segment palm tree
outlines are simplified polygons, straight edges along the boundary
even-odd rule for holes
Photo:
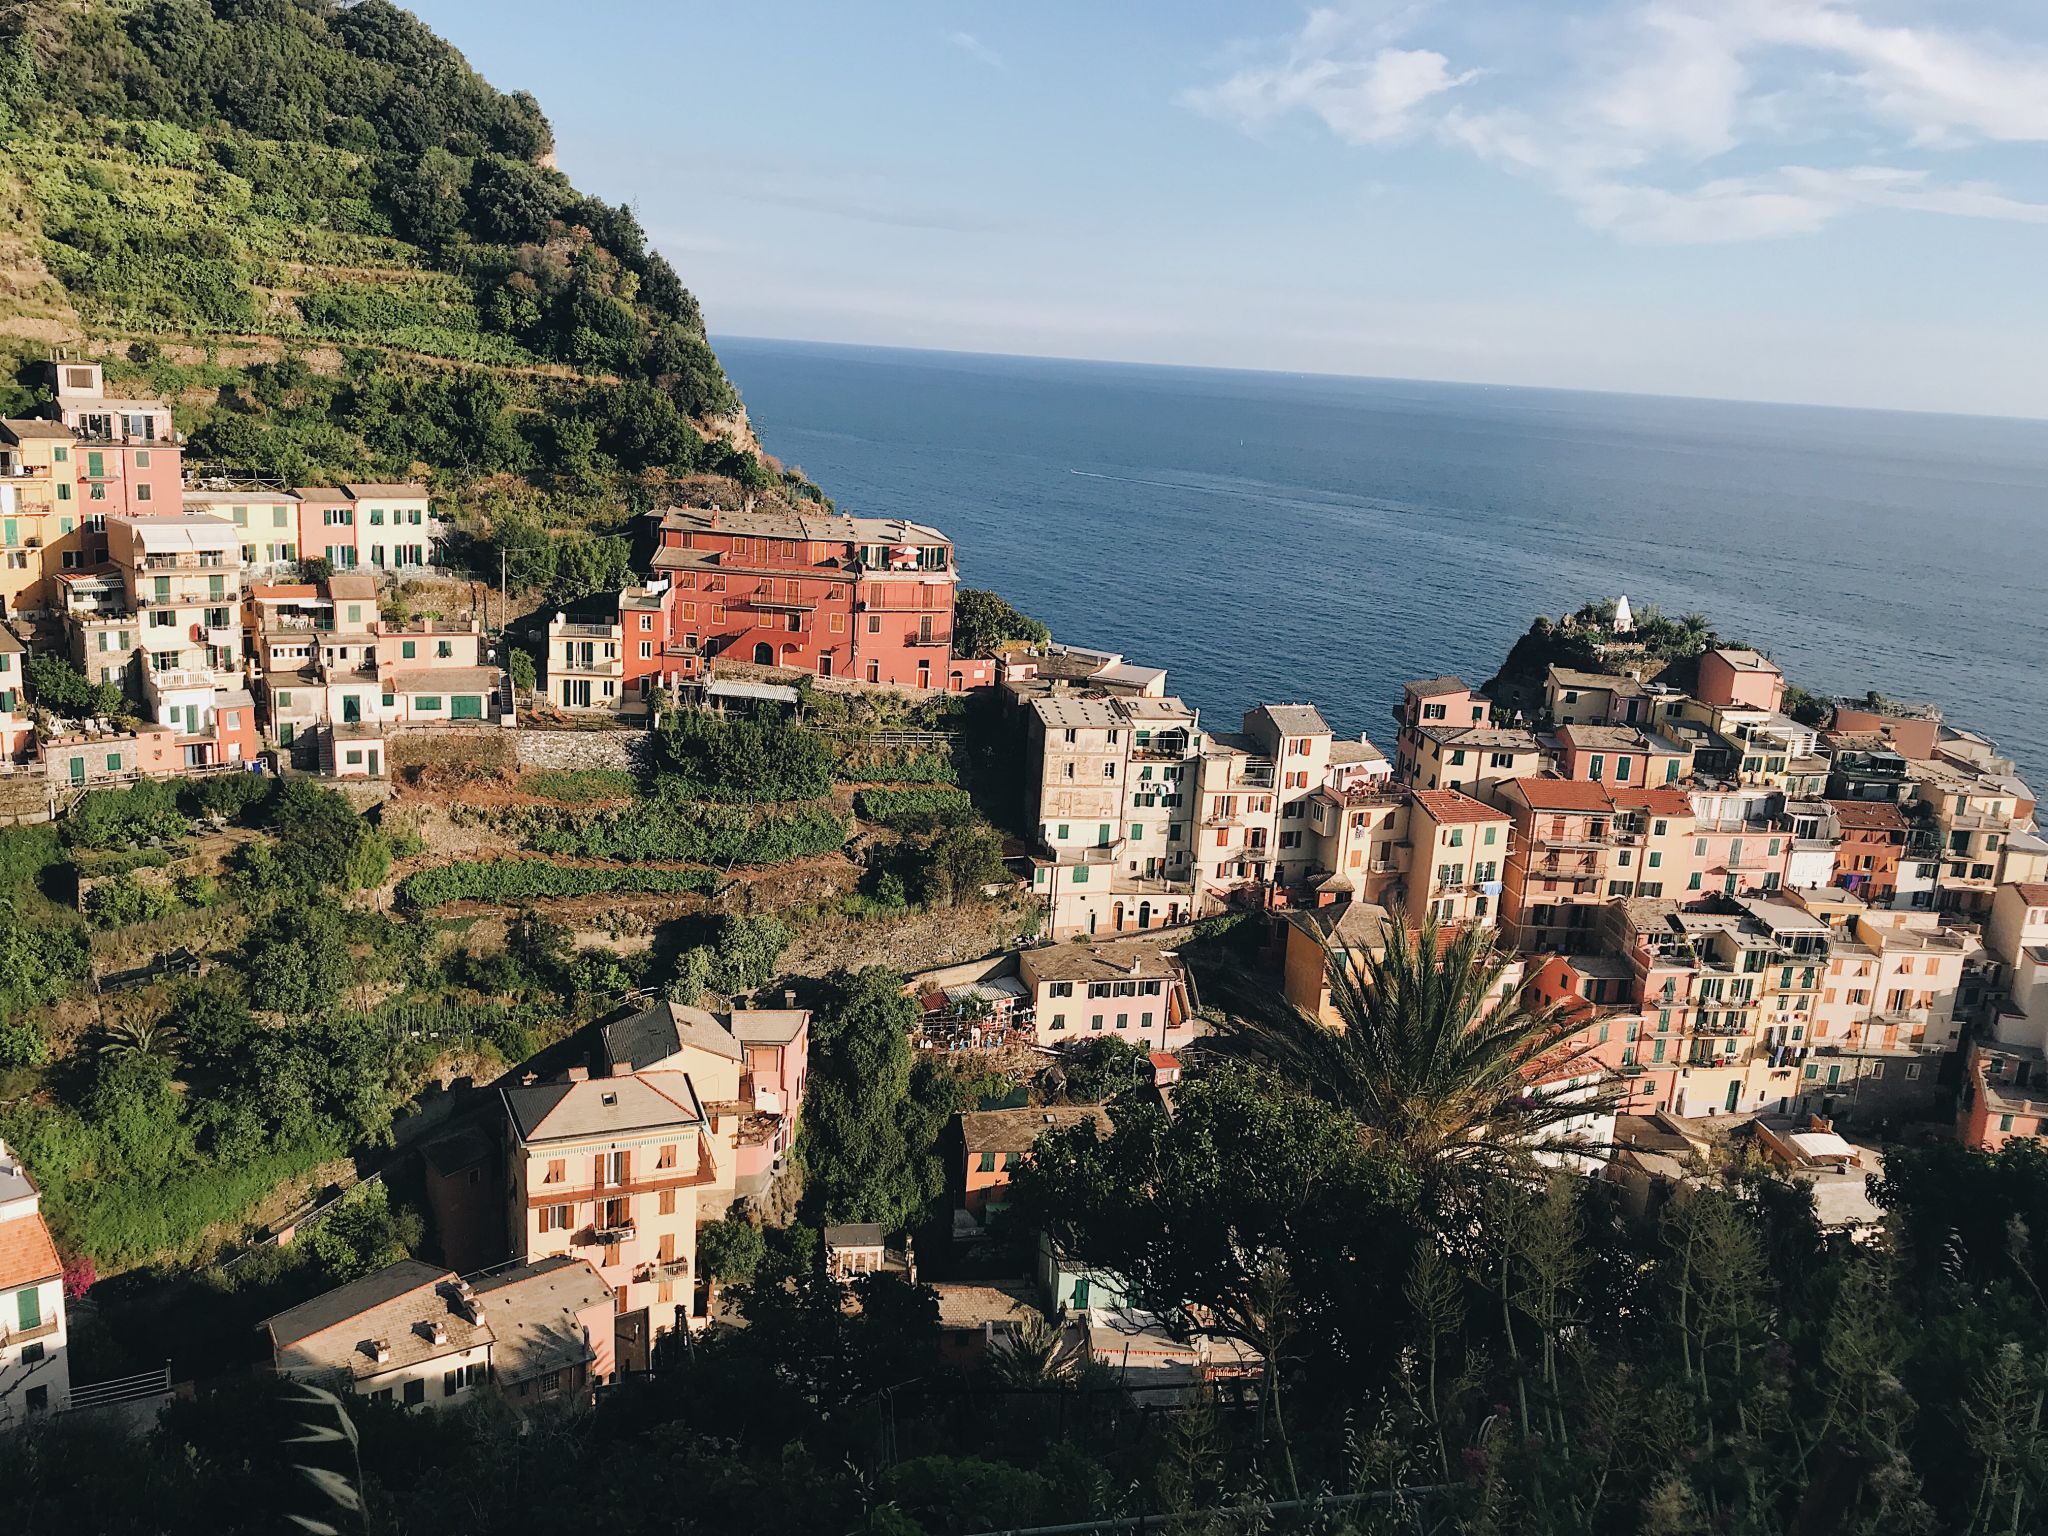
[[[1015,1331],[988,1351],[988,1368],[991,1376],[1002,1388],[1031,1389],[1066,1384],[1076,1376],[1081,1350],[1035,1313]]]
[[[1495,999],[1511,959],[1476,925],[1446,935],[1433,918],[1413,937],[1405,925],[1389,919],[1380,954],[1331,948],[1327,958],[1332,1004],[1343,1023],[1334,1029],[1299,1011],[1271,1012],[1246,1027],[1286,1071],[1357,1118],[1363,1139],[1410,1169],[1425,1188],[1481,1174],[1519,1172],[1535,1152],[1587,1148],[1560,1135],[1563,1123],[1609,1109],[1618,1096],[1609,1085],[1568,1096],[1546,1091],[1535,1082],[1590,1075],[1589,1047],[1567,1044],[1584,1021],[1526,1007],[1513,994]]]
[[[165,1017],[117,1023],[106,1026],[96,1046],[96,1055],[105,1058],[133,1055],[169,1057],[174,1056],[181,1039],[179,1032]]]

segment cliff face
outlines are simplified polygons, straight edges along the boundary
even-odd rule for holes
[[[800,483],[780,486],[706,337],[699,305],[627,210],[581,194],[553,165],[551,129],[532,96],[496,92],[447,44],[386,0],[153,0],[142,5],[28,0],[0,16],[0,140],[13,181],[0,187],[14,235],[0,244],[0,354],[10,359],[0,410],[30,409],[49,347],[66,343],[107,358],[118,381],[175,400],[196,462],[308,481],[438,472],[453,491],[491,477],[499,501],[531,501],[562,521],[607,525],[697,474],[733,478],[759,493],[815,494]]]

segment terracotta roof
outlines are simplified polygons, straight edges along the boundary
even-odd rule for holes
[[[2048,906],[2048,884],[2033,882],[2020,882],[2013,885],[2023,903],[2029,907]]]
[[[1506,781],[1502,788],[1517,790],[1534,810],[1608,813],[1614,809],[1614,802],[1602,784],[1589,781],[1531,777]]]
[[[1616,786],[1609,791],[1616,809],[1640,809],[1667,816],[1693,816],[1694,810],[1690,796],[1683,791],[1669,786],[1650,787]]]
[[[0,1290],[9,1290],[61,1276],[63,1268],[41,1216],[34,1213],[0,1223]]]
[[[1909,828],[1909,822],[1897,805],[1889,801],[1831,800],[1825,802],[1834,813],[1844,830],[1878,830],[1903,832]]]
[[[310,583],[256,583],[249,587],[249,596],[254,600],[316,599],[321,595],[317,585]]]
[[[1455,790],[1414,790],[1413,797],[1437,823],[1499,821],[1505,822],[1512,819],[1506,813]]]

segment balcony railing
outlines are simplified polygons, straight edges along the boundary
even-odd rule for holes
[[[630,1241],[635,1237],[637,1230],[636,1222],[630,1217],[621,1221],[593,1225],[588,1231],[589,1246],[608,1246]]]
[[[59,1317],[53,1316],[31,1325],[18,1325],[0,1330],[0,1348],[18,1347],[27,1343],[52,1336],[60,1329],[61,1321]]]
[[[1612,846],[1614,839],[1613,833],[1586,834],[1582,833],[1553,834],[1538,832],[1531,840],[1535,847],[1561,850],[1598,849]]]

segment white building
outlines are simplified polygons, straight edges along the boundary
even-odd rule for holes
[[[18,1157],[0,1142],[0,1430],[18,1427],[29,1419],[67,1409],[71,1391],[67,1351],[68,1338],[61,1263],[40,1212],[40,1192]]]

